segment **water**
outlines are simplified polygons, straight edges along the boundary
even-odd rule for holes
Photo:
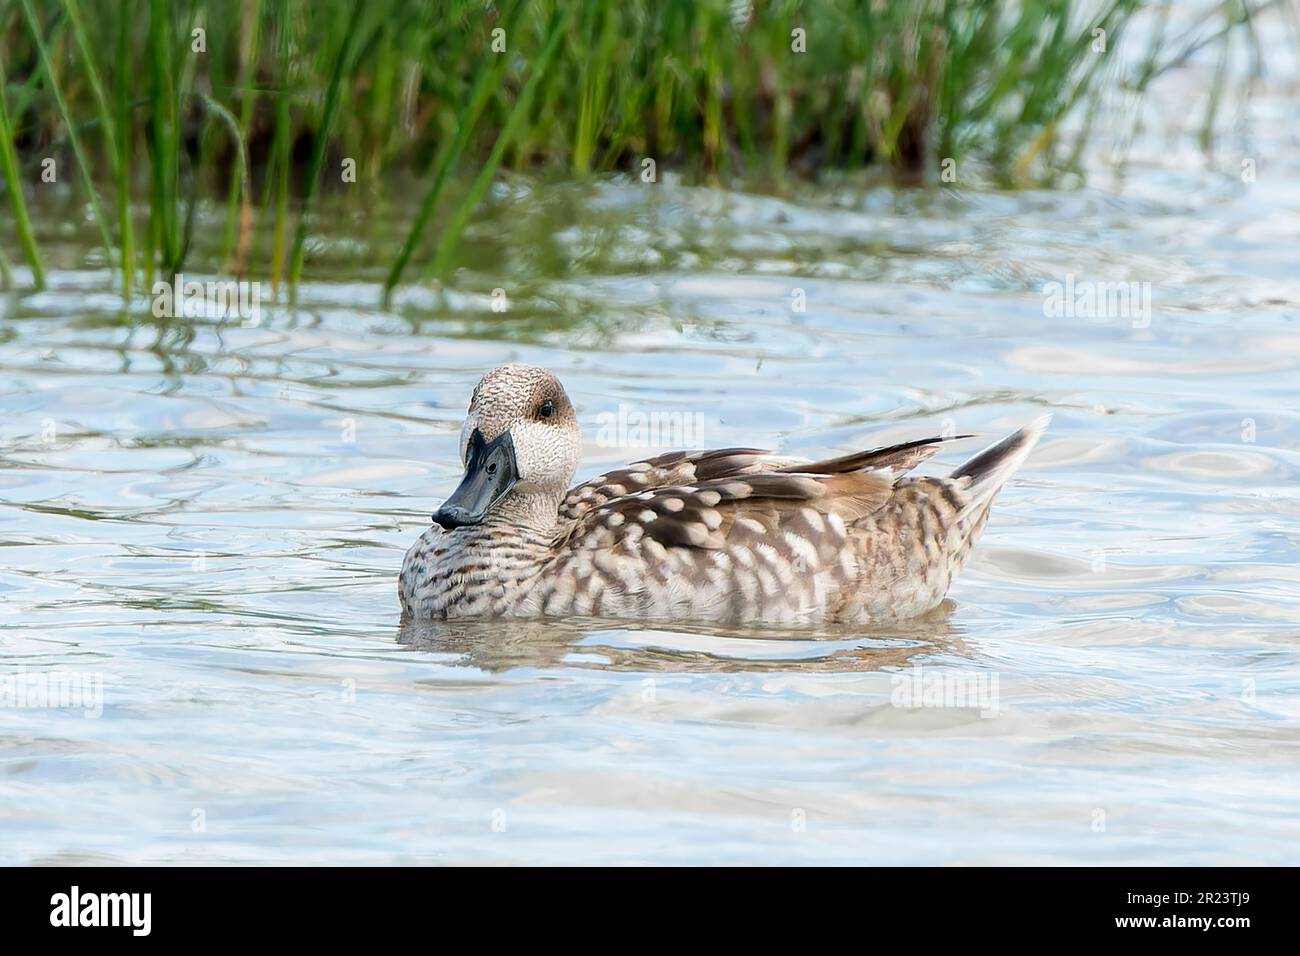
[[[47,293],[8,293],[0,333],[0,660],[6,674],[74,673],[102,681],[102,714],[75,707],[0,709],[0,862],[1161,863],[1297,862],[1300,741],[1300,158],[1296,98],[1277,95],[1254,104],[1269,121],[1250,133],[1261,179],[1242,183],[1234,140],[1210,165],[1178,134],[1149,129],[1124,180],[1101,174],[1076,191],[918,193],[823,187],[786,200],[662,184],[656,193],[625,182],[579,187],[511,181],[470,234],[472,263],[451,297],[411,288],[387,312],[376,306],[383,260],[343,215],[317,246],[338,277],[305,286],[298,315],[270,307],[261,325],[149,322],[144,301],[125,322],[106,273],[87,264],[69,235]],[[400,627],[394,586],[402,555],[459,476],[454,445],[469,392],[482,370],[508,360],[552,367],[575,399],[589,440],[580,478],[645,452],[596,442],[617,409],[688,413],[706,445],[753,444],[824,455],[951,428],[995,438],[1050,408],[1056,419],[1043,444],[999,500],[992,523],[941,613],[909,627],[800,633],[630,626],[607,621]],[[1151,316],[1046,317],[1042,286],[1074,280],[1150,282]],[[911,707],[902,695],[940,682],[979,689],[982,696]],[[969,441],[930,470],[943,471],[980,444]],[[493,313],[491,289],[504,289],[510,311]]]

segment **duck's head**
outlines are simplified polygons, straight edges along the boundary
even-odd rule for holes
[[[554,518],[556,506],[567,490],[575,474],[581,450],[581,433],[572,404],[558,379],[546,369],[522,364],[510,364],[490,370],[475,387],[461,434],[460,451],[465,470],[463,481],[433,516],[433,520],[447,530],[482,522],[490,513],[510,511],[522,520],[532,514]]]

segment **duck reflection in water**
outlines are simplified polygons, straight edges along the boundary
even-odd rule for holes
[[[469,621],[405,620],[399,628],[397,642],[419,651],[449,656],[452,662],[496,674],[522,668],[556,669],[567,668],[680,673],[750,672],[812,673],[869,672],[908,666],[917,658],[944,655],[969,658],[975,655],[950,619],[955,603],[948,599],[929,614],[902,624],[873,628],[847,626],[815,630],[766,627],[736,629],[694,624],[641,627],[622,621],[588,618],[559,620]]]

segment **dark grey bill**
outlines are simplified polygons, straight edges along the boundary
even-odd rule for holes
[[[491,507],[512,489],[518,478],[514,448],[509,432],[505,432],[488,443],[479,429],[475,429],[470,439],[465,476],[459,486],[432,517],[433,521],[448,530],[481,522]]]

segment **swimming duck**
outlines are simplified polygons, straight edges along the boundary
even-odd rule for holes
[[[488,372],[473,391],[460,442],[464,478],[405,556],[398,586],[406,619],[579,616],[728,623],[819,624],[891,621],[920,615],[939,605],[983,529],[994,497],[1036,444],[1051,419],[1045,415],[981,452],[944,478],[906,476],[950,439],[931,437],[814,462],[750,448],[671,452],[631,464],[570,488],[580,457],[581,435],[574,407],[558,379],[544,368],[511,363]]]

